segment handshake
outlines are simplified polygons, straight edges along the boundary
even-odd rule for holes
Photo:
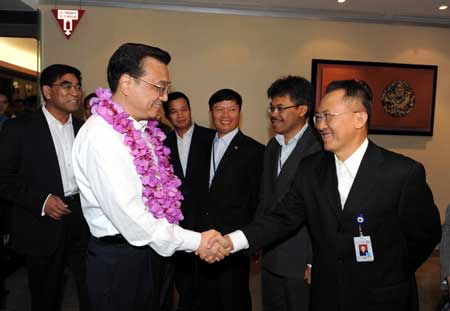
[[[210,230],[201,233],[201,242],[199,247],[196,251],[195,254],[208,263],[212,263],[220,261],[230,254],[233,249],[233,244],[231,240],[228,236],[222,236],[221,233],[215,230]]]

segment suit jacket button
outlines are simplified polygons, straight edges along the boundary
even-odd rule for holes
[[[343,258],[341,257],[338,258],[338,263],[341,264],[343,263]]]

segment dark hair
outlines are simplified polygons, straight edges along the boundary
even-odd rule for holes
[[[329,84],[326,89],[326,94],[327,94],[333,91],[341,89],[345,91],[345,97],[348,97],[360,99],[368,115],[368,120],[367,125],[369,125],[371,117],[372,111],[372,92],[369,86],[366,82],[357,80],[341,80],[337,81],[334,81]]]
[[[293,76],[289,75],[278,79],[274,81],[267,91],[267,97],[272,98],[279,96],[289,96],[292,102],[296,105],[304,105],[308,106],[308,110],[309,112],[312,108],[313,88],[310,82],[304,78],[299,76]]]
[[[170,102],[181,98],[185,99],[190,110],[190,102],[188,96],[181,92],[172,92],[168,94],[168,98],[167,101],[163,102],[163,108],[166,115],[167,115],[170,113],[169,108],[169,104]]]
[[[89,94],[84,98],[83,103],[83,109],[86,109],[87,105],[90,110],[90,101],[92,98],[97,96],[95,92],[93,92]]]
[[[82,80],[80,71],[74,67],[68,65],[62,64],[54,64],[45,68],[40,75],[40,88],[43,95],[44,99],[46,99],[43,91],[43,86],[50,86],[65,74],[73,74],[78,79],[80,84]]]
[[[140,77],[144,74],[142,68],[142,60],[146,57],[150,57],[155,59],[166,65],[170,64],[171,57],[169,53],[157,47],[142,44],[132,43],[126,43],[121,46],[114,52],[109,61],[107,71],[107,77],[109,86],[113,94],[117,89],[119,80],[122,75],[127,73],[136,77]]]
[[[239,107],[240,110],[242,106],[242,98],[240,94],[235,91],[231,89],[223,89],[216,91],[210,98],[208,104],[211,111],[215,103],[220,102],[226,100],[232,100],[236,102],[236,103]]]

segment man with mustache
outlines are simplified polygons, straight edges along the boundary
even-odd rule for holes
[[[265,151],[260,200],[257,214],[262,215],[270,212],[274,206],[288,191],[301,160],[307,156],[321,150],[320,138],[314,128],[308,125],[308,115],[312,108],[313,88],[310,82],[299,76],[287,76],[279,79],[272,83],[267,92],[270,102],[269,111],[272,128],[276,135],[268,143]],[[308,265],[312,263],[312,254],[311,243],[307,226],[303,226],[288,236],[269,245],[263,249],[262,266],[262,299],[264,311],[308,311],[309,296],[310,269]]]
[[[89,232],[86,222],[82,214],[78,187],[75,180],[71,152],[75,136],[83,123],[71,114],[80,108],[82,91],[81,86],[81,74],[78,69],[64,64],[55,64],[44,69],[40,76],[40,85],[45,104],[39,111],[6,122],[0,136],[0,197],[12,203],[11,218],[11,245],[15,251],[26,254],[27,271],[33,311],[48,310],[59,310],[62,296],[63,274],[66,264],[71,268],[78,290],[80,310],[87,310],[87,299],[85,263],[85,256]]]

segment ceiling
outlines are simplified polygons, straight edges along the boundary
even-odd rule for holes
[[[335,0],[80,0],[1,0],[0,9],[5,9],[5,6],[11,6],[10,10],[22,7],[34,7],[33,3],[65,5],[71,5],[79,7],[81,1],[81,6],[103,6],[133,8],[144,8],[181,11],[249,15],[315,19],[384,23],[397,23],[444,27],[450,27],[450,9],[439,11],[438,7],[443,4],[450,5],[450,0],[348,0],[341,5]]]

